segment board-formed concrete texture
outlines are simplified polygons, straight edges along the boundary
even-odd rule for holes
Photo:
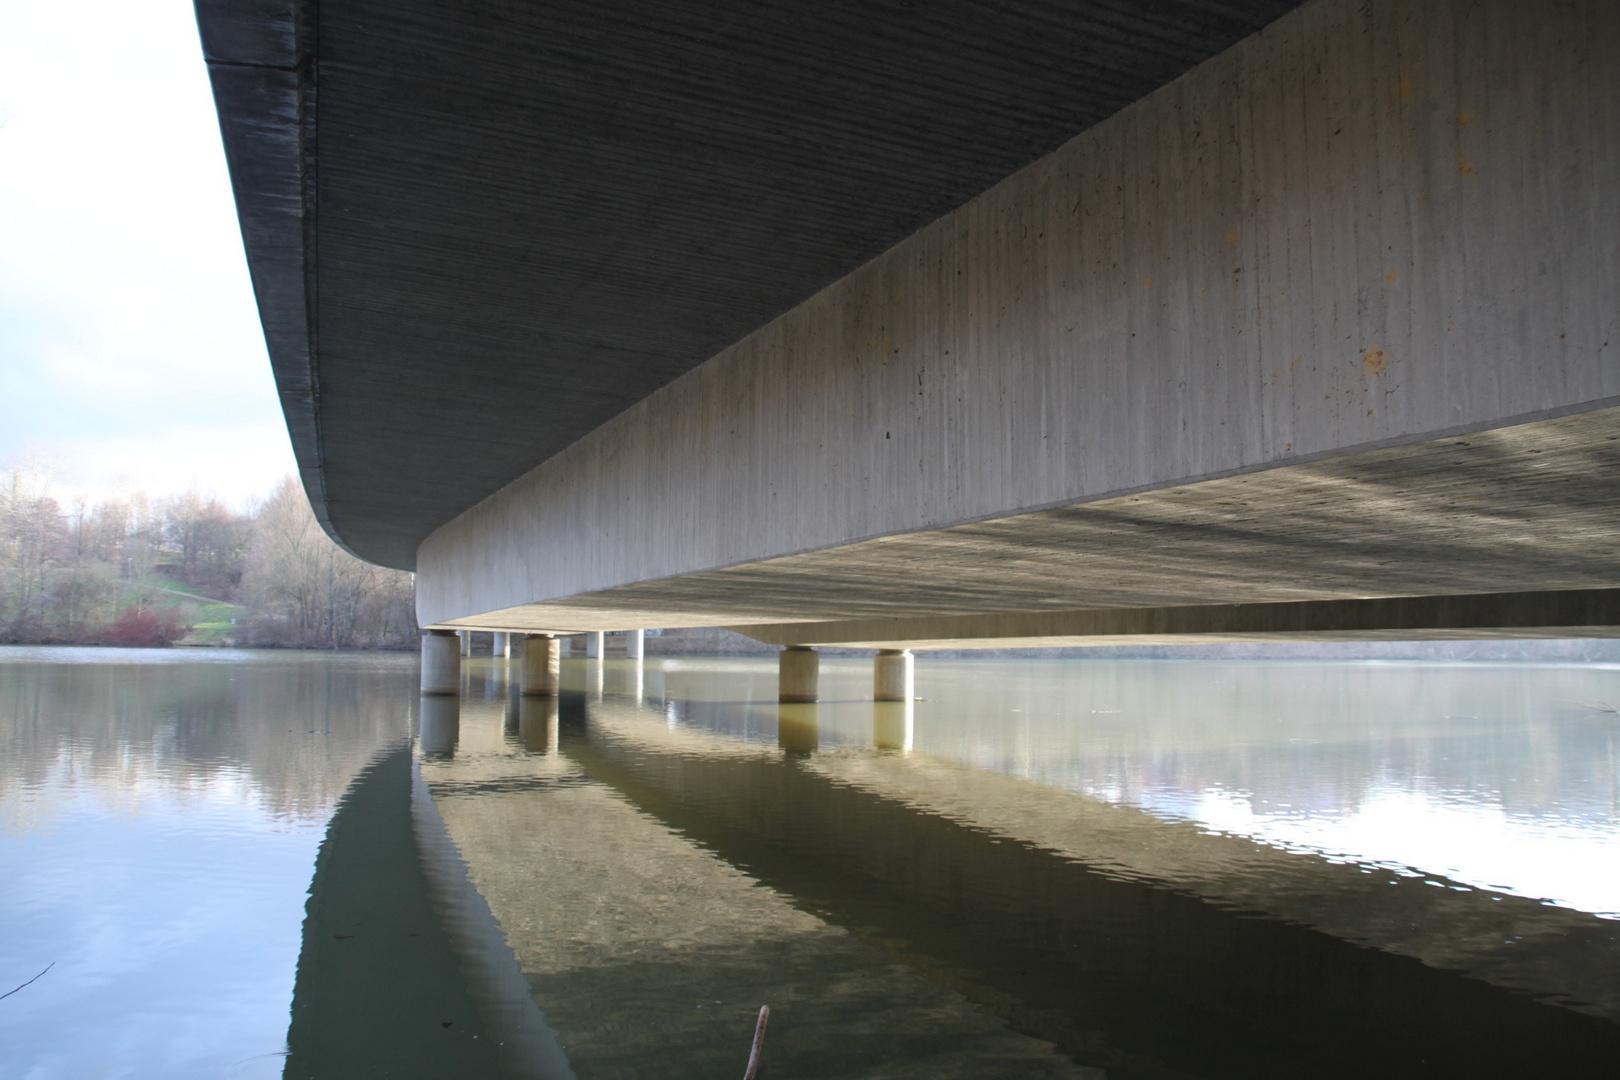
[[[1620,9],[1604,4],[1366,4],[1321,0],[1294,13],[987,192],[648,399],[433,534],[419,552],[421,617],[447,621],[492,612],[567,625],[794,621],[1612,587],[1620,584],[1616,327],[1620,254],[1620,157],[1605,131],[1620,130]]]
[[[305,486],[326,529],[363,558],[411,569],[419,542],[438,526],[675,378],[1006,176],[1293,8],[1299,0],[936,0],[814,4],[796,0],[388,0],[195,0],[266,335]]]
[[[1313,0],[1078,135],[969,201],[909,235],[748,333],[604,422],[600,409],[570,443],[432,531],[415,552],[423,624],[552,630],[654,625],[736,625],[777,643],[946,641],[1147,634],[1612,632],[1620,572],[1620,367],[1612,342],[1620,302],[1620,6],[1601,2]],[[450,401],[438,446],[509,437],[499,424],[466,424]],[[330,521],[351,546],[333,485],[347,464],[330,437],[323,472]],[[1402,596],[1430,602],[1355,608],[1353,602]],[[520,369],[539,378],[549,354],[538,348]],[[571,408],[568,378],[554,373],[556,398]],[[439,284],[459,296],[467,286],[450,273]]]

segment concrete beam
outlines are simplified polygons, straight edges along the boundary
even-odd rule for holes
[[[617,0],[610,4],[496,1],[469,6],[424,0],[199,0],[195,3],[259,304],[293,443],[317,517],[363,558],[410,570],[418,544],[431,530],[632,404],[1002,178],[1296,6],[1299,0],[1158,0],[1147,18],[1134,0],[1022,5],[924,4],[897,15],[883,5],[807,5],[797,0]]]
[[[1530,638],[1539,637],[1620,637],[1620,589],[1553,592],[1218,605],[1171,608],[1140,608],[1010,613],[739,626],[732,629],[766,643],[794,647],[837,644],[888,649],[1050,647],[1070,645],[1156,644],[1312,638],[1321,640]]]
[[[1263,526],[1276,514],[1353,536],[1356,508],[1389,500],[1436,524],[1492,518],[1497,491],[1466,486],[1438,504],[1425,450],[1478,432],[1550,421],[1620,403],[1620,361],[1609,339],[1620,312],[1620,144],[1591,134],[1620,128],[1620,6],[1602,3],[1316,0],[1065,145],[626,411],[432,534],[419,549],[418,606],[425,626],[499,611],[570,623],[688,625],[654,587],[843,549],[1046,514],[1043,545],[1080,564],[1094,533],[1060,519],[1073,508],[1294,468],[1296,478],[1350,455],[1394,455],[1385,477],[1348,477],[1305,512],[1280,497],[1238,509]],[[1420,582],[1392,588],[1318,574],[1319,597],[1620,585],[1612,559],[1572,581],[1562,568],[1536,581],[1537,553],[1472,565],[1431,533],[1391,552],[1378,574]],[[1118,605],[1207,603],[1213,582],[1238,601],[1253,583],[1282,600],[1294,568],[1267,566],[1236,543],[1228,561],[1173,595],[1126,595]],[[838,617],[864,595],[807,573],[798,585],[811,602],[789,615],[769,599],[727,597],[703,621]],[[1560,514],[1587,512],[1558,503],[1492,523],[1519,536],[1558,538]],[[1010,527],[963,575],[981,582],[1023,558],[1019,529]],[[1092,607],[1057,571],[1029,583],[1056,582],[1055,609]],[[908,576],[914,615],[952,606]],[[1533,497],[1538,471],[1527,462],[1509,496]],[[1612,527],[1617,500],[1599,491],[1592,506]],[[1578,456],[1613,454],[1605,434],[1578,447]],[[1331,562],[1302,544],[1299,561]],[[1444,588],[1420,584],[1438,566]]]
[[[1357,597],[1557,591],[1620,585],[1620,505],[1610,478],[1620,473],[1620,409],[1609,409],[1488,432],[1283,467],[1010,518],[885,538],[669,579],[645,581],[594,594],[496,613],[508,625],[664,623],[689,626],[1229,604]]]

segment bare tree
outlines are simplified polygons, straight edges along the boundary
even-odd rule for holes
[[[79,497],[66,512],[50,494],[47,468],[36,460],[0,473],[0,641],[165,644],[178,639],[199,622],[208,603],[235,595],[242,603],[231,631],[210,630],[202,641],[331,648],[412,647],[416,641],[413,576],[364,563],[345,552],[321,531],[297,482],[286,478],[254,513],[237,514],[215,499],[191,493],[153,503],[140,493],[96,503]]]
[[[242,578],[241,594],[251,613],[253,638],[261,643],[347,648],[359,645],[390,645],[414,638],[416,628],[407,598],[412,592],[411,576],[365,563],[344,551],[319,528],[300,485],[288,476],[258,510]]]
[[[4,586],[0,593],[0,614],[10,637],[26,635],[44,624],[46,611],[46,589],[49,573],[59,559],[65,524],[57,502],[49,496],[46,472],[36,463],[11,468],[0,491],[0,579]]]

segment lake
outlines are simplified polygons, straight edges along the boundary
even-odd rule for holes
[[[1612,1076],[1620,1035],[1620,666],[1597,663],[918,658],[916,703],[872,703],[870,659],[825,657],[819,705],[778,705],[772,659],[565,660],[560,698],[518,698],[505,660],[468,659],[460,698],[418,698],[415,655],[0,648],[0,990],[0,1065],[2,1077],[740,1077],[761,1004],[771,1006],[761,1077],[1274,1077]]]

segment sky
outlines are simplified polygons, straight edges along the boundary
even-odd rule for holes
[[[63,502],[81,494],[97,499],[140,490],[155,498],[195,490],[244,507],[295,469],[254,304],[209,85],[190,0],[0,0],[0,467],[42,460],[53,473],[52,492]]]

